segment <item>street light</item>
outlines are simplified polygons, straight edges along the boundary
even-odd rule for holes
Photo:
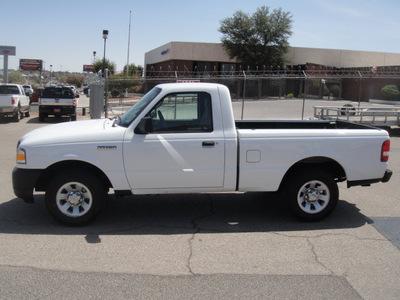
[[[93,51],[93,56],[94,58],[93,63],[95,63],[96,57],[96,51]]]
[[[106,47],[106,41],[108,37],[108,30],[103,30],[104,47],[103,63],[102,74],[103,72],[103,78],[105,75],[105,63]]]
[[[50,65],[50,86],[52,86],[52,67],[54,66]]]
[[[109,74],[105,73],[109,71],[105,68],[105,64],[106,46],[106,41],[108,37],[108,30],[103,30],[104,47],[103,64],[103,76],[105,79],[105,108],[104,106],[105,114],[105,118],[108,118],[108,88],[107,75]]]

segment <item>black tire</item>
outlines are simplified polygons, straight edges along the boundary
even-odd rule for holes
[[[77,120],[77,116],[76,115],[72,115],[71,117],[71,121],[76,121]]]
[[[13,117],[13,121],[15,122],[19,122],[21,118],[21,114],[19,110],[15,111],[17,112],[14,112]]]
[[[43,113],[39,113],[39,122],[44,122],[46,117],[47,117],[47,114]]]
[[[290,176],[286,182],[285,189],[285,198],[290,209],[294,214],[296,216],[307,221],[317,221],[322,219],[329,215],[335,208],[338,202],[339,194],[337,183],[329,173],[322,170],[310,168],[303,168]]]
[[[97,216],[103,207],[107,193],[100,181],[95,175],[88,171],[84,170],[63,170],[52,180],[47,189],[45,197],[47,209],[54,218],[64,224],[70,226],[80,226],[89,223]]]
[[[353,105],[349,104],[345,104],[340,110],[340,115],[345,116],[352,116],[356,115],[356,109]]]
[[[29,109],[25,112],[24,116],[26,117],[30,117],[30,110]]]

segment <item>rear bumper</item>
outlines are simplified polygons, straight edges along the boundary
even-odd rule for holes
[[[374,183],[378,183],[380,182],[384,183],[388,182],[391,178],[393,172],[392,171],[388,169],[382,178],[374,179],[363,180],[355,181],[348,181],[347,183],[347,187],[349,188],[355,186],[369,186]]]
[[[36,184],[39,178],[43,171],[39,169],[24,169],[14,168],[12,174],[12,178],[14,194],[18,197],[23,199],[26,202],[33,202],[33,192]]]
[[[39,113],[44,113],[48,115],[75,115],[76,113],[76,106],[66,106],[48,105],[50,106],[44,105],[40,105],[39,108]]]
[[[9,106],[7,107],[0,107],[0,113],[3,114],[10,114],[18,111],[18,107]]]

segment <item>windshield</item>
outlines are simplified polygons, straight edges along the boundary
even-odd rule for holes
[[[122,115],[118,123],[116,123],[120,126],[124,127],[128,127],[131,122],[136,119],[136,118],[155,97],[161,92],[160,88],[155,87],[141,98],[141,100],[133,106],[126,112]]]

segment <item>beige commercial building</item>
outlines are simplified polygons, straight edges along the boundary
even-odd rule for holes
[[[290,47],[287,56],[288,66],[280,66],[291,72],[298,72],[310,79],[306,82],[301,79],[282,78],[277,87],[277,81],[269,79],[263,74],[274,74],[275,70],[271,70],[271,66],[258,66],[259,73],[252,72],[252,75],[259,74],[259,79],[246,80],[249,86],[247,93],[253,92],[255,97],[279,96],[288,94],[299,95],[303,94],[314,95],[320,98],[328,94],[338,98],[366,101],[370,99],[382,98],[381,90],[386,85],[395,85],[400,86],[400,53],[392,53],[346,50]],[[145,53],[145,71],[146,77],[153,78],[195,77],[199,78],[203,76],[204,80],[209,80],[212,76],[214,81],[224,76],[219,75],[240,76],[243,70],[247,71],[247,67],[243,66],[236,60],[230,58],[219,43],[171,42]],[[236,85],[230,89],[238,95],[243,92],[239,78]]]
[[[237,68],[239,64],[235,59],[230,59],[228,55],[219,43],[170,42],[150,51],[145,54],[145,68],[148,73],[150,70],[163,71],[196,71],[194,70],[204,71],[204,67],[210,71],[227,71],[233,68]],[[338,68],[382,67],[385,66],[400,66],[400,53],[373,52],[365,51],[343,50],[311,48],[291,47],[290,46],[287,57],[290,65],[304,65],[309,63]],[[264,66],[259,66],[260,69]]]

